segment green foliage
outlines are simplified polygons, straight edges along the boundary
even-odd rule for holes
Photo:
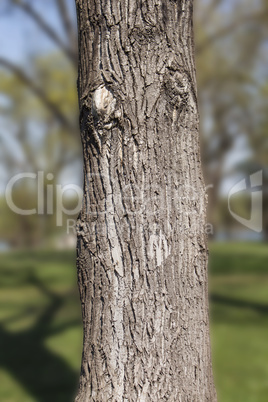
[[[8,72],[0,72],[0,92],[2,96],[0,104],[3,121],[3,133],[0,132],[1,160],[9,177],[20,172],[44,172],[44,202],[46,202],[46,192],[48,181],[46,177],[46,173],[52,173],[55,179],[48,183],[54,186],[53,212],[56,210],[55,185],[59,183],[66,168],[72,169],[74,163],[80,159],[80,142],[78,130],[78,109],[74,68],[66,59],[62,52],[37,57],[32,61],[31,70],[33,82],[38,82],[38,87],[42,89],[46,97],[64,116],[68,116],[68,120],[74,129],[69,131],[63,124],[59,124],[57,116],[44,106],[42,100],[33,93],[25,81],[16,75]],[[5,202],[3,197],[0,201],[0,208],[4,217],[0,224],[0,239],[5,242],[15,247],[30,246],[36,246],[48,241],[57,233],[61,233],[60,229],[56,227],[56,216],[38,215],[23,216],[12,212]],[[12,195],[16,205],[24,209],[37,208],[37,189],[27,185],[27,181],[20,180]],[[75,200],[68,200],[70,208],[75,204]],[[78,173],[77,182],[81,179]]]
[[[259,169],[267,167],[267,97],[264,92],[267,85],[267,60],[262,56],[265,52],[264,44],[267,37],[267,1],[235,0],[231,2],[225,1],[210,0],[196,2],[195,32],[198,87],[201,116],[203,166],[206,182],[214,186],[209,191],[210,207],[208,211],[209,221],[215,225],[215,233],[221,221],[226,217],[227,205],[222,209],[220,203],[220,190],[223,181],[239,171],[246,175],[257,170],[249,163],[251,158],[259,164]],[[266,204],[264,213],[268,214]],[[241,210],[245,204],[241,202]],[[241,167],[241,160],[245,161]]]

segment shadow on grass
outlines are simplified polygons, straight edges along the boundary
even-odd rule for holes
[[[241,300],[225,296],[215,294],[211,294],[210,297],[210,301],[217,303],[223,304],[226,306],[235,307],[254,310],[255,311],[259,313],[262,313],[267,314],[268,312],[268,305],[251,301]]]
[[[0,366],[11,374],[22,386],[27,392],[39,402],[73,402],[78,384],[78,373],[69,366],[60,356],[46,348],[44,342],[47,337],[57,334],[67,328],[81,324],[79,320],[69,322],[58,326],[57,328],[51,326],[52,319],[64,303],[66,299],[66,295],[62,296],[52,292],[35,276],[32,270],[28,270],[28,282],[36,287],[49,298],[49,304],[40,315],[33,327],[29,329],[17,332],[13,332],[6,330],[4,325],[22,317],[24,313],[22,315],[7,319],[0,324]]]

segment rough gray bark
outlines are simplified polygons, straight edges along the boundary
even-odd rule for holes
[[[84,200],[77,224],[78,240],[77,268],[84,327],[84,341],[79,392],[76,401],[146,401],[216,402],[211,366],[207,286],[207,249],[205,229],[205,192],[200,163],[198,118],[192,24],[193,0],[76,0],[78,17],[80,58],[78,83],[80,106],[80,121],[84,160]]]

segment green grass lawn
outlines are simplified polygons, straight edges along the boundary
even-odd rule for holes
[[[233,244],[217,244],[211,245],[210,262],[211,328],[212,346],[215,378],[219,400],[219,402],[267,402],[268,398],[268,271],[268,247],[264,244],[255,244],[235,243]]]
[[[82,338],[79,298],[76,283],[75,252],[60,252],[35,251],[34,252],[1,253],[0,276],[0,402],[73,402],[79,374]],[[268,249],[264,244],[211,244],[210,267],[211,318],[211,329],[214,370],[219,399],[219,402],[266,402],[268,393],[268,275],[267,269]]]

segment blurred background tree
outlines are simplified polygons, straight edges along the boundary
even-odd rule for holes
[[[0,248],[8,252],[1,253],[0,277],[0,342],[4,346],[0,358],[0,398],[2,402],[71,401],[71,393],[75,394],[73,375],[78,377],[81,340],[80,310],[75,280],[75,266],[74,243],[74,233],[66,237],[68,219],[76,217],[64,214],[62,227],[56,225],[57,186],[72,183],[82,186],[82,169],[76,88],[77,66],[76,21],[74,0],[1,0],[0,5]],[[266,244],[237,244],[242,239],[267,241],[268,237],[268,112],[268,0],[195,0],[195,27],[197,70],[201,120],[203,165],[209,195],[208,218],[213,225],[214,240],[232,240],[232,244],[211,244],[212,334],[216,379],[220,402],[267,402],[268,353],[267,342],[267,288],[268,284]],[[245,228],[233,218],[228,210],[228,192],[237,181],[259,170],[263,171],[263,232],[259,234]],[[45,214],[19,215],[11,211],[5,199],[5,188],[10,179],[19,172],[44,172],[43,193]],[[32,179],[19,180],[13,191],[13,200],[21,209],[37,208],[37,190]],[[251,200],[249,193],[241,193],[231,201],[232,208],[241,216],[249,218]],[[71,210],[77,203],[77,196],[65,194],[64,207]],[[49,184],[52,189],[52,213],[48,209]],[[71,246],[72,251],[51,251],[56,247],[65,248]],[[27,353],[27,349],[32,358],[27,362]]]
[[[49,173],[53,173],[53,181],[44,180],[44,200],[46,200],[47,184],[54,185],[53,215],[47,214],[25,216],[14,214],[5,203],[3,193],[1,204],[7,218],[1,222],[0,231],[2,242],[11,246],[37,246],[46,242],[54,235],[66,232],[66,226],[62,228],[56,228],[55,215],[56,206],[55,193],[55,184],[67,181],[71,171],[76,172],[76,176],[72,173],[74,182],[79,182],[81,176],[80,169],[80,140],[78,134],[78,114],[76,84],[76,62],[77,56],[75,15],[70,3],[63,0],[43,2],[39,2],[37,9],[41,5],[41,10],[36,10],[36,2],[18,1],[1,2],[1,11],[0,18],[5,19],[19,18],[22,32],[29,22],[33,22],[33,33],[37,30],[42,44],[42,37],[47,37],[50,42],[48,48],[38,49],[33,55],[30,47],[20,62],[14,62],[4,55],[0,55],[1,74],[0,87],[0,109],[2,124],[2,129],[0,134],[1,150],[2,179],[5,183],[15,174],[19,172],[34,172],[43,171],[45,176]],[[26,186],[27,179],[20,182],[15,195],[16,199],[24,200],[24,208],[29,209],[26,204],[32,204],[33,197],[37,201],[36,188]],[[49,21],[51,14],[58,12],[60,25],[54,26]],[[73,207],[77,199],[66,201]],[[27,42],[27,32],[23,41]]]
[[[260,138],[261,149],[264,145],[260,122],[265,114],[265,107],[258,107],[267,102],[267,98],[264,94],[263,89],[267,84],[267,70],[264,57],[267,40],[268,5],[267,1],[258,1],[236,0],[232,1],[220,0],[196,1],[196,44],[197,70],[201,117],[202,121],[202,154],[206,180],[212,187],[208,190],[209,196],[209,219],[214,225],[214,235],[222,228],[224,215],[219,198],[226,199],[226,193],[241,176],[252,173],[258,169],[264,169],[268,161],[260,160],[259,150],[253,145],[254,137]],[[259,161],[259,167],[250,165],[249,160]],[[229,219],[226,225],[231,226],[236,223]],[[227,213],[227,202],[224,207]],[[267,214],[267,206],[264,213]]]
[[[81,185],[81,157],[78,133],[78,114],[76,88],[76,75],[77,49],[75,8],[72,0],[49,0],[45,2],[26,0],[3,0],[0,7],[0,20],[17,21],[25,50],[20,57],[13,57],[17,45],[9,38],[6,42],[15,49],[0,52],[1,79],[0,84],[0,112],[2,127],[0,134],[1,150],[2,190],[11,176],[21,171],[36,172],[41,170],[54,175],[54,183],[70,182],[70,171],[72,182]],[[253,172],[256,167],[263,170],[266,183],[267,147],[267,79],[267,51],[268,1],[228,0],[198,0],[196,4],[195,22],[196,50],[200,110],[202,122],[202,154],[206,181],[209,186],[209,221],[213,226],[214,237],[221,236],[224,224],[220,199],[226,199],[226,192],[240,176]],[[56,231],[54,219],[47,216],[45,227],[41,223],[39,235],[33,235],[33,246],[44,242]],[[2,242],[14,245],[24,244],[5,237],[6,223],[2,222],[0,230]],[[265,207],[264,220],[266,236],[268,232],[268,213]],[[44,221],[43,217],[24,217],[23,221]],[[29,41],[29,34],[38,38],[34,44]],[[21,225],[21,216],[14,220],[14,225]],[[35,232],[34,225],[29,224],[27,230]],[[230,219],[225,223],[229,226],[236,223]],[[33,196],[28,192],[29,201]],[[9,208],[5,208],[6,213],[10,213]],[[2,191],[2,205],[4,200]]]

